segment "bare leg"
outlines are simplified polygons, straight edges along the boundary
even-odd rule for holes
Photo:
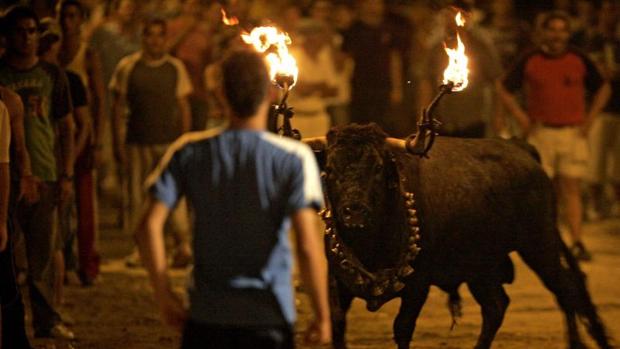
[[[570,229],[571,236],[574,243],[581,242],[582,238],[582,205],[580,193],[580,185],[581,179],[559,176],[558,180],[560,195],[565,204],[565,217]]]

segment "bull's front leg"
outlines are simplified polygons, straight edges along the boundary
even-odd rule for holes
[[[334,275],[330,273],[329,282],[330,310],[332,325],[332,341],[334,349],[347,349],[346,340],[345,336],[346,332],[346,315],[352,303],[353,297],[344,286],[337,281]]]
[[[402,292],[402,299],[399,311],[393,325],[394,337],[394,341],[396,342],[398,349],[408,349],[416,326],[416,321],[427,298],[430,288],[430,283],[422,280],[412,280]]]

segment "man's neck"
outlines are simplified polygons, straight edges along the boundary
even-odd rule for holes
[[[229,128],[232,129],[244,129],[258,131],[262,131],[266,130],[266,122],[265,118],[258,115],[254,115],[247,118],[241,118],[233,116],[228,119],[230,119]]]
[[[12,67],[19,70],[26,70],[31,68],[35,66],[39,61],[38,57],[36,55],[28,56],[22,56],[15,54],[7,54],[7,63]]]
[[[561,50],[556,50],[552,49],[548,46],[547,45],[543,45],[542,47],[542,51],[547,55],[551,57],[560,57],[567,53],[568,51],[568,47],[565,48]]]
[[[152,63],[157,62],[161,60],[165,57],[165,53],[154,55],[149,53],[145,51],[143,51],[143,53],[142,58],[148,63]]]

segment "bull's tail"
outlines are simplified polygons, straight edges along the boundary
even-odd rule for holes
[[[561,251],[563,259],[566,263],[570,272],[570,278],[573,280],[572,285],[576,288],[572,291],[576,292],[575,303],[573,306],[578,318],[585,326],[588,332],[601,349],[608,349],[612,348],[609,337],[602,321],[598,314],[596,307],[593,303],[589,292],[586,285],[586,277],[575,258],[565,243],[561,240]]]

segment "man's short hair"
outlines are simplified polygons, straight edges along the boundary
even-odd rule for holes
[[[167,24],[165,20],[160,18],[148,18],[143,22],[142,35],[146,35],[148,30],[152,27],[155,26],[159,26],[161,27],[164,34],[166,33],[167,29]]]
[[[571,27],[571,21],[570,17],[566,12],[562,11],[552,11],[548,13],[547,13],[544,18],[541,24],[543,29],[547,29],[551,21],[556,20],[561,20],[565,23],[567,30],[568,30],[570,31]]]
[[[39,25],[39,19],[37,15],[32,8],[22,5],[16,5],[8,8],[4,13],[2,20],[2,33],[6,35],[16,28],[18,22],[24,19],[31,19],[35,21],[37,28]]]
[[[249,118],[257,112],[259,107],[267,97],[270,86],[270,78],[264,57],[255,51],[247,49],[234,51],[226,58],[222,64],[222,72],[224,92],[231,111],[238,117],[243,118]]]

